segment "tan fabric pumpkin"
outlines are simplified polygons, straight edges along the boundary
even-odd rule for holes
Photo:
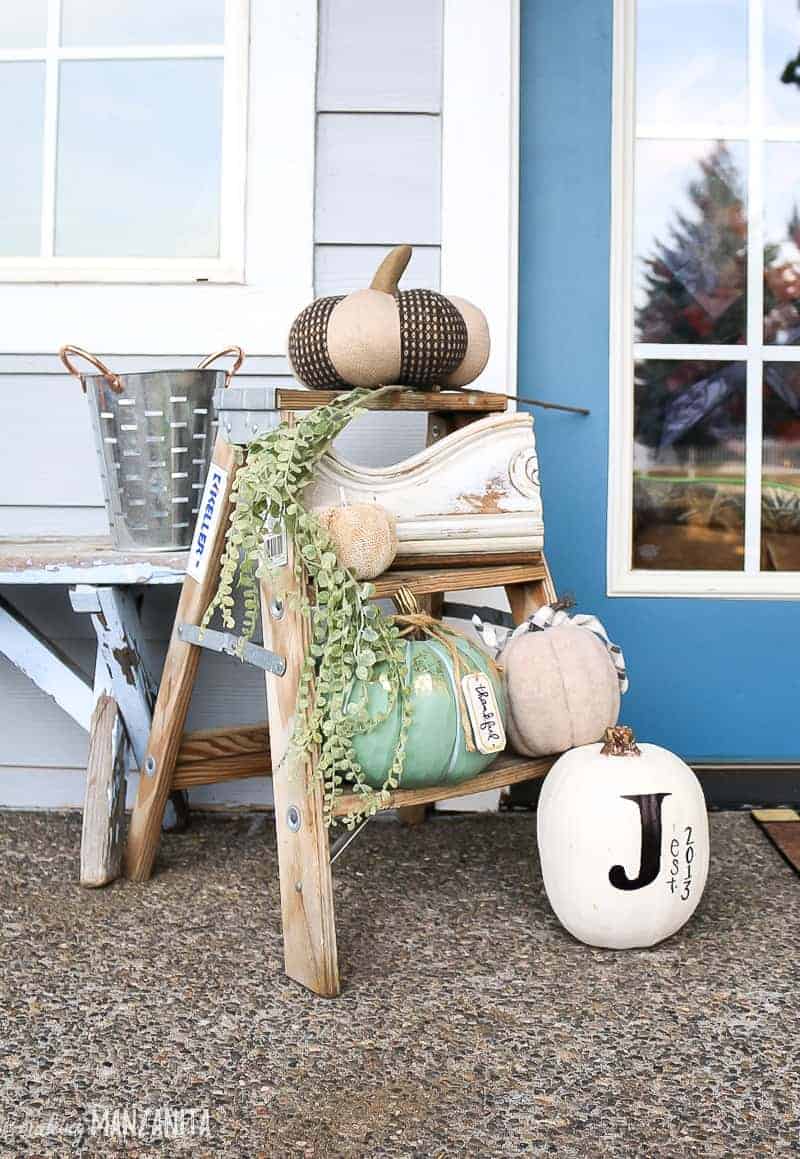
[[[616,724],[620,707],[620,686],[616,669],[606,647],[598,637],[585,628],[565,625],[538,631],[526,632],[512,639],[504,650],[500,662],[504,669],[508,703],[507,731],[511,745],[518,754],[535,757],[564,752],[573,747],[591,743],[601,739],[606,728]]]
[[[321,508],[315,513],[332,539],[339,562],[359,580],[368,580],[377,577],[390,567],[397,553],[396,521],[393,515],[377,504],[355,504],[351,506]]]
[[[388,383],[420,388],[436,384],[461,387],[475,380],[486,366],[490,351],[489,326],[483,313],[468,301],[426,289],[399,290],[398,283],[411,257],[411,246],[397,246],[383,259],[369,287],[349,294],[316,299],[298,315],[291,327],[288,342],[289,361],[297,378],[311,388],[327,389],[348,386],[374,388]]]

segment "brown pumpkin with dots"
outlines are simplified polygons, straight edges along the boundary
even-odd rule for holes
[[[422,388],[432,385],[462,387],[475,380],[487,364],[490,348],[488,324],[483,313],[466,300],[425,289],[399,290],[398,283],[412,255],[411,246],[403,245],[392,249],[378,268],[369,287],[346,295],[318,298],[296,317],[289,334],[289,359],[296,377],[308,387],[318,389],[352,387],[374,388],[388,383]]]

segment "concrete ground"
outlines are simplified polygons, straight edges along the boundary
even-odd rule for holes
[[[696,918],[670,941],[653,951],[601,952],[578,944],[560,928],[544,897],[535,849],[533,814],[440,818],[410,831],[389,820],[372,823],[336,864],[337,918],[345,991],[339,1000],[319,1000],[283,978],[274,837],[268,817],[195,817],[191,831],[164,838],[158,874],[148,883],[83,892],[76,883],[81,819],[73,815],[1,814],[0,819],[0,1154],[14,1156],[124,1155],[261,1156],[464,1156],[470,1159],[511,1155],[655,1157],[789,1155],[800,1151],[800,882],[745,814],[712,815],[712,874]]]

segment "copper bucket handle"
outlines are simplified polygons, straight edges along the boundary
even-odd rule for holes
[[[227,371],[224,386],[228,387],[233,377],[239,370],[244,360],[244,353],[240,346],[231,345],[208,356],[198,364],[197,369],[202,370],[208,368],[213,362],[222,357],[230,355],[236,357],[233,366]]]
[[[87,361],[99,371],[106,380],[110,388],[116,393],[123,393],[124,389],[119,376],[108,368],[99,358],[80,347],[68,344],[61,347],[59,351],[59,357],[69,373],[79,379],[82,390],[86,393],[85,375],[78,370],[70,360],[69,356],[79,357]]]

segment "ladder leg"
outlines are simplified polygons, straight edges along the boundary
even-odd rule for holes
[[[203,563],[197,572],[197,579],[192,573],[192,561],[183,585],[160,683],[125,852],[125,873],[132,880],[143,881],[150,876],[156,856],[165,806],[171,790],[175,764],[183,732],[200,655],[200,648],[179,639],[177,632],[180,622],[198,625],[216,587],[228,516],[230,491],[236,469],[234,448],[218,436],[216,441],[208,478],[218,482],[208,540],[203,547]],[[215,468],[222,468],[215,477]],[[204,518],[202,508],[198,519]]]
[[[515,624],[519,624],[546,604],[554,602],[557,598],[556,589],[546,559],[542,556],[546,574],[542,579],[513,585],[506,585],[506,592]]]
[[[312,761],[297,759],[288,748],[294,722],[299,678],[308,641],[306,621],[283,600],[279,605],[273,601],[273,591],[288,593],[296,587],[290,564],[282,569],[273,586],[265,582],[261,589],[262,619],[265,646],[286,657],[287,667],[284,677],[266,676],[280,883],[285,968],[287,975],[321,996],[334,997],[340,989],[328,835],[323,818],[323,797],[320,785],[312,786]]]

